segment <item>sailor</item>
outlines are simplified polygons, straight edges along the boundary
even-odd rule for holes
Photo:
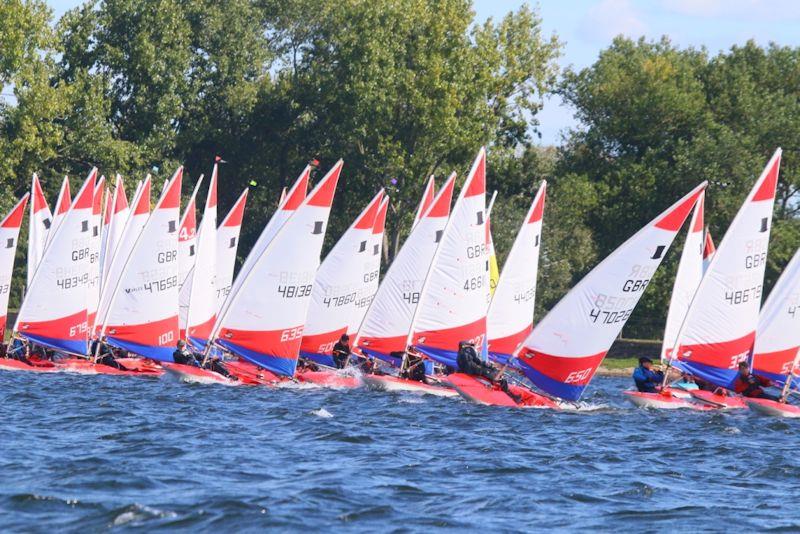
[[[184,340],[179,340],[177,344],[177,348],[172,355],[174,363],[185,365],[192,366],[199,366],[198,362],[193,354],[188,349]]]
[[[315,372],[319,371],[319,367],[316,363],[308,359],[303,357],[298,357],[297,370],[299,372],[307,371],[311,372]]]
[[[372,356],[367,356],[364,360],[360,365],[360,368],[363,374],[377,374],[378,369],[375,361]]]
[[[400,375],[402,378],[428,384],[428,382],[425,370],[424,359],[420,356],[409,353],[407,357],[407,365]]]
[[[473,343],[469,341],[460,341],[457,356],[457,363],[459,372],[473,376],[479,376],[488,379],[491,383],[496,385],[518,403],[522,398],[510,390],[506,380],[502,378],[498,380],[498,375],[499,371],[490,364],[481,360],[478,356]]]
[[[734,390],[745,397],[758,398],[762,398],[775,401],[780,400],[779,396],[768,393],[763,390],[763,387],[769,387],[773,383],[769,380],[758,376],[750,372],[749,364],[746,362],[741,362],[738,367],[739,371],[734,382]]]
[[[111,348],[106,343],[104,337],[93,341],[91,345],[91,354],[94,354],[96,359],[95,361],[100,364],[115,368],[124,371],[128,369],[116,361],[116,356]]]
[[[332,355],[335,366],[339,369],[342,369],[346,367],[349,361],[351,353],[351,349],[349,343],[349,337],[345,332],[340,338],[338,342],[333,346]]]
[[[18,338],[14,338],[10,346],[7,351],[6,356],[12,359],[20,361],[29,365],[33,365],[31,361],[27,358],[27,345],[22,339]]]
[[[208,369],[221,375],[231,380],[238,380],[237,376],[231,374],[225,366],[220,356],[214,355],[208,358],[205,364],[204,368]]]
[[[664,378],[663,372],[653,369],[653,361],[647,357],[639,357],[639,365],[634,371],[632,377],[639,392],[652,393],[657,393]]]

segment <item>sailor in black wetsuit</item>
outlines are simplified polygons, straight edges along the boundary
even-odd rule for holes
[[[175,363],[183,365],[199,367],[199,364],[194,355],[186,346],[186,342],[183,340],[179,340],[176,349],[172,354],[173,360]]]
[[[428,383],[427,377],[425,371],[424,359],[420,356],[416,355],[408,354],[407,358],[406,367],[400,374],[401,377],[410,380],[417,381],[423,383]]]
[[[95,339],[90,346],[91,352],[95,357],[95,362],[104,365],[125,371],[128,369],[116,361],[116,358],[111,347],[108,346],[105,342],[105,338],[100,339]]]
[[[459,372],[469,375],[482,377],[497,385],[508,395],[517,402],[521,401],[521,397],[511,392],[505,379],[497,379],[499,371],[490,364],[481,360],[475,351],[474,344],[468,341],[460,341],[457,356],[457,363]]]
[[[208,358],[205,368],[222,375],[229,379],[234,380],[238,380],[238,377],[231,374],[225,366],[223,360],[218,356],[212,356]]]
[[[332,353],[332,357],[336,368],[341,369],[345,368],[348,365],[351,353],[351,349],[349,343],[349,337],[347,334],[343,334],[333,348]]]

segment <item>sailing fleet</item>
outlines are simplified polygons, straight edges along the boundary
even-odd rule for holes
[[[652,393],[625,390],[624,397],[644,408],[722,409],[751,408],[770,415],[799,417],[800,409],[785,400],[793,393],[800,367],[800,252],[795,254],[762,307],[762,290],[781,154],[778,148],[755,184],[716,249],[704,224],[706,181],[687,192],[595,266],[537,323],[533,322],[547,183],[543,181],[534,195],[503,267],[497,270],[486,198],[486,150],[481,148],[457,194],[455,172],[437,190],[435,177],[428,178],[408,236],[382,277],[380,270],[389,196],[379,189],[322,261],[320,256],[343,163],[337,161],[309,192],[313,166],[307,166],[287,191],[234,277],[239,240],[248,194],[245,189],[224,218],[218,212],[219,157],[213,165],[198,226],[200,176],[182,213],[183,168],[178,168],[161,190],[151,211],[154,182],[149,175],[137,184],[129,202],[122,176],[107,180],[92,168],[73,200],[66,177],[51,213],[37,175],[33,175],[31,189],[0,222],[0,324],[5,332],[15,252],[27,205],[29,216],[25,292],[0,369],[39,372],[73,372],[145,376],[175,375],[186,381],[275,386],[299,381],[329,387],[367,387],[389,391],[404,390],[454,397],[488,405],[561,409],[576,406],[687,221],[688,225],[665,324],[661,362],[682,376]],[[730,392],[740,362],[784,389],[780,401],[744,398]],[[469,344],[494,368],[496,380],[459,371],[459,350]],[[334,347],[348,337],[352,342],[352,367],[335,368]],[[200,364],[178,363],[172,356],[180,339],[189,344]],[[107,365],[99,353],[101,345],[115,351],[119,365]],[[410,378],[410,369],[424,367],[424,379]],[[692,387],[694,378],[717,389]]]

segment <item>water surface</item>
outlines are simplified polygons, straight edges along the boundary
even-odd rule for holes
[[[0,398],[4,420],[0,426],[0,531],[72,531],[125,530],[260,531],[267,527],[283,530],[389,531],[578,529],[681,530],[800,530],[800,457],[798,445],[799,421],[770,419],[750,413],[650,412],[628,406],[619,392],[628,380],[598,377],[584,395],[591,409],[573,413],[481,407],[457,400],[407,394],[386,394],[364,390],[276,389],[183,384],[167,377],[160,379],[0,372]]]

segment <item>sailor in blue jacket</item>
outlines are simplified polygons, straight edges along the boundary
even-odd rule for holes
[[[652,369],[653,364],[652,360],[646,357],[641,357],[639,360],[639,366],[633,371],[633,378],[637,388],[641,392],[654,393],[658,391],[658,388],[661,384],[664,377],[663,373]]]

